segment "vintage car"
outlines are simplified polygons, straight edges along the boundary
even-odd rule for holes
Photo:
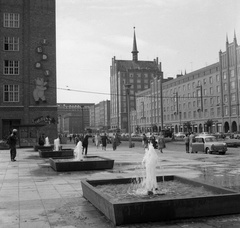
[[[204,152],[209,154],[214,153],[225,154],[227,150],[227,146],[225,142],[221,141],[217,141],[216,137],[209,135],[198,135],[200,136],[196,136],[194,141],[192,145],[192,148],[193,152],[197,153],[198,152]]]

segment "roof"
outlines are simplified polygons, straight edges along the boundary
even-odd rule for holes
[[[157,71],[159,70],[157,65],[156,62],[152,61],[141,61],[123,60],[116,60],[117,64],[117,70],[119,71],[136,70],[153,70]]]

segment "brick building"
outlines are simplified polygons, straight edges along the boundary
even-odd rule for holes
[[[87,131],[88,128],[90,128],[90,110],[93,106],[94,108],[94,103],[58,103],[58,132],[62,134],[82,134]]]
[[[128,131],[128,123],[127,112],[128,114],[127,105],[127,98],[125,85],[130,84],[130,111],[137,109],[136,108],[136,99],[135,94],[146,89],[150,88],[151,81],[155,78],[161,78],[163,74],[161,70],[161,63],[159,63],[157,58],[152,61],[144,61],[138,60],[138,54],[136,38],[134,30],[133,46],[132,55],[132,60],[117,60],[114,55],[112,59],[112,65],[110,69],[110,91],[111,95],[110,102],[111,100],[110,107],[110,121],[111,129],[120,129],[123,131]]]
[[[46,0],[42,1],[36,0],[1,0],[0,3],[0,89],[0,122],[0,138],[6,137],[12,128],[18,128],[21,146],[35,144],[38,133],[44,132],[49,138],[51,143],[57,136],[57,127],[56,82],[56,45],[55,0]]]
[[[90,128],[91,128],[96,131],[108,131],[108,130],[110,127],[110,101],[108,100],[104,101],[102,101],[95,105],[90,108]]]
[[[132,121],[131,125],[133,132],[137,127],[142,131],[152,131],[154,126],[157,126],[157,129],[160,130],[161,108],[161,96],[162,98],[162,111],[163,127],[168,128],[176,132],[183,131],[187,131],[187,125],[190,125],[191,130],[195,132],[209,131],[212,132],[235,132],[240,130],[240,93],[239,89],[240,83],[240,47],[237,42],[236,34],[234,34],[233,42],[229,42],[226,38],[225,51],[219,51],[219,61],[210,65],[184,75],[178,75],[177,78],[162,83],[162,97],[160,93],[161,89],[161,85],[159,80],[153,80],[149,89],[137,94],[136,105],[136,111],[131,114]]]

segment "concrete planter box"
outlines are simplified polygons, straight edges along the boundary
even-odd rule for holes
[[[128,224],[133,223],[155,222],[186,218],[195,218],[199,217],[232,214],[240,213],[240,194],[228,189],[221,188],[176,176],[165,176],[163,181],[175,180],[195,186],[202,186],[213,193],[212,195],[204,197],[203,196],[188,198],[179,196],[178,198],[170,199],[158,199],[160,198],[141,199],[130,202],[126,200],[117,201],[113,198],[106,194],[106,195],[101,192],[95,187],[96,185],[115,184],[124,184],[131,183],[132,178],[104,180],[85,180],[81,181],[83,193],[83,196],[88,200],[116,225]],[[158,182],[162,182],[162,177],[157,177]]]
[[[43,146],[35,145],[34,147],[34,151],[43,150],[41,151],[46,150],[52,150],[54,146],[53,145],[49,146]]]
[[[50,158],[54,157],[57,158],[66,157],[70,158],[74,156],[73,149],[63,149],[59,151],[45,150],[39,150],[39,156],[42,158]]]
[[[60,172],[69,171],[78,171],[91,170],[95,170],[112,169],[115,161],[107,158],[96,156],[87,156],[81,161],[70,160],[64,159],[65,160],[59,159],[54,159],[50,158],[50,164],[52,168],[56,171]]]

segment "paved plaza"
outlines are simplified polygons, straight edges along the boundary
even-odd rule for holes
[[[111,170],[91,171],[73,172],[56,172],[49,166],[49,159],[40,158],[38,153],[31,148],[25,148],[17,149],[17,162],[11,162],[9,150],[0,150],[0,228],[72,228],[76,227],[83,228],[87,227],[94,228],[101,228],[114,227],[111,222],[82,196],[81,180],[86,178],[91,179],[105,179],[141,176],[144,171],[141,164],[144,152],[139,141],[134,148],[128,148],[128,142],[123,142],[114,152],[109,144],[106,152],[95,148],[91,143],[88,154],[107,157],[115,160],[114,168]],[[184,152],[184,145],[180,142],[169,142],[163,154],[159,154],[159,166],[157,170],[159,175],[178,175],[207,182],[218,186],[227,187],[240,192],[240,149],[236,148],[230,148],[226,155],[192,154],[188,154]],[[150,223],[124,225],[119,227],[139,228],[150,227],[185,228],[209,228],[213,227],[232,228],[240,228],[240,215],[229,215],[227,216],[221,216],[205,218],[172,221],[168,222]],[[63,148],[74,148],[74,144],[65,144]]]

